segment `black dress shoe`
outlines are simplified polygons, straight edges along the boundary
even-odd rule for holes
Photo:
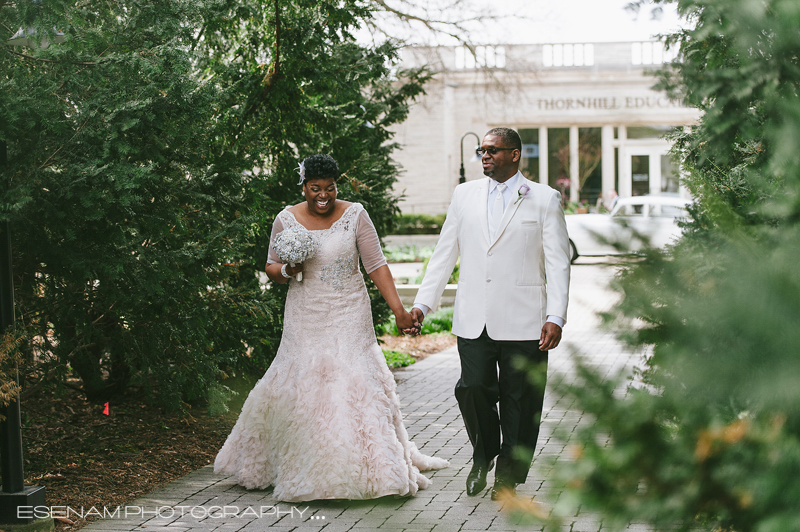
[[[495,480],[495,482],[491,490],[491,500],[496,501],[508,497],[515,497],[517,484],[501,478]]]
[[[474,463],[468,475],[466,485],[468,496],[474,496],[480,493],[486,486],[486,479],[487,473],[494,467],[494,459],[488,464],[482,464]]]

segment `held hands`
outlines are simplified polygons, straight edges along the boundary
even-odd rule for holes
[[[543,327],[541,332],[539,349],[542,351],[547,351],[553,349],[559,345],[562,335],[562,328],[554,323],[550,322],[546,322]]]
[[[410,310],[410,314],[414,321],[414,328],[408,330],[404,330],[403,332],[415,336],[419,335],[421,332],[422,325],[425,317],[422,311],[418,308],[415,307]]]
[[[419,312],[419,309],[412,309],[411,313],[410,313],[404,309],[402,313],[396,315],[396,321],[398,330],[405,334],[416,336],[420,333],[422,323],[422,319],[417,319],[415,315],[415,311]]]

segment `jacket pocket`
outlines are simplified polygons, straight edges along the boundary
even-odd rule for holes
[[[521,270],[518,274],[516,285],[543,285],[545,282],[542,271],[542,257],[543,249],[542,232],[540,224],[535,222],[523,225],[524,235],[525,240],[524,245]]]

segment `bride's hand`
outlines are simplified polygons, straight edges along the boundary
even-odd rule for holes
[[[303,263],[299,263],[292,266],[291,264],[287,264],[286,266],[286,270],[287,274],[293,277],[302,272],[304,267]]]
[[[396,316],[396,321],[398,330],[408,334],[416,335],[419,334],[419,327],[410,313],[404,310],[404,311]]]

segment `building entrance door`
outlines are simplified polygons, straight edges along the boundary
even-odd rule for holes
[[[648,195],[650,192],[650,183],[656,177],[651,174],[650,161],[651,156],[649,154],[645,155],[631,155],[631,188],[632,196]]]
[[[627,164],[620,166],[620,196],[624,197],[648,195],[659,195],[672,192],[672,181],[675,180],[675,188],[677,193],[677,173],[670,161],[668,153],[669,147],[667,143],[660,142],[658,143],[633,145],[629,144],[625,147],[624,160]]]

